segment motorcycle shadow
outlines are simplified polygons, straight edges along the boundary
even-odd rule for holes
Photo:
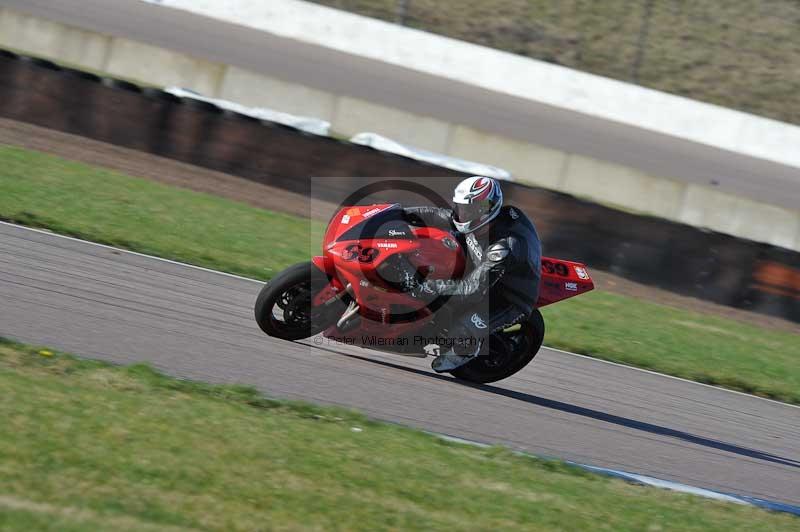
[[[604,422],[656,435],[675,439],[712,449],[719,450],[741,456],[800,469],[800,461],[721,441],[692,434],[687,432],[608,413],[523,392],[511,390],[488,384],[478,384],[416,368],[353,354],[323,348],[322,349],[338,355],[435,379],[518,400],[533,405]]]

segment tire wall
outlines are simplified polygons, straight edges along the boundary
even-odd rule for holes
[[[62,68],[49,62],[4,52],[0,54],[0,116],[190,163],[329,201],[341,201],[355,190],[381,178],[405,178],[425,185],[447,199],[454,185],[465,174],[331,138],[321,137],[276,124],[221,110],[213,105],[175,97],[156,89],[145,89],[129,83]],[[534,218],[543,240],[545,254],[585,262],[589,267],[604,270],[632,280],[703,299],[800,321],[800,253],[659,219],[618,211],[565,194],[509,182],[503,185],[509,200]],[[413,201],[408,195],[391,194],[388,201]],[[348,176],[328,179],[310,176]],[[369,199],[380,199],[380,193]]]

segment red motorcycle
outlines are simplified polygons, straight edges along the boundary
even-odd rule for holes
[[[440,355],[440,345],[447,340],[452,317],[444,297],[433,301],[421,301],[403,291],[403,282],[409,270],[416,272],[420,279],[443,279],[460,278],[465,268],[465,255],[461,245],[451,233],[433,227],[416,227],[409,224],[399,203],[344,207],[333,217],[324,236],[323,255],[293,266],[277,275],[262,288],[255,305],[255,318],[261,329],[269,336],[293,341],[317,335],[345,344],[371,348],[407,356],[423,357]],[[543,257],[539,298],[529,319],[491,336],[487,353],[450,372],[458,378],[473,382],[486,383],[503,379],[521,370],[535,357],[542,344],[545,328],[539,308],[592,290],[594,286],[584,264]]]

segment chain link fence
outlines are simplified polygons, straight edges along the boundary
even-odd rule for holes
[[[311,0],[316,3],[589,72],[781,120],[800,124],[800,0],[384,0]]]

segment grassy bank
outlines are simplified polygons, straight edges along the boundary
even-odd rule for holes
[[[261,279],[267,279],[290,264],[304,260],[309,256],[310,230],[319,231],[320,224],[284,214],[262,210],[214,196],[175,188],[27,150],[0,145],[0,219],[6,220],[141,252]]]
[[[249,388],[215,386],[167,378],[144,366],[118,367],[0,341],[0,469],[0,529],[11,531],[44,530],[262,530],[377,530],[381,529],[476,530],[504,529],[589,530],[599,525],[615,530],[796,530],[797,518],[629,484],[586,473],[561,463],[518,456],[500,448],[482,449],[446,443],[420,432],[368,420],[353,412],[268,400]]]
[[[221,198],[170,187],[25,150],[0,146],[0,218],[221,270],[266,279],[290,264],[307,259],[310,249],[319,247],[316,241],[310,243],[309,230],[319,231],[319,225],[294,217],[268,212]],[[761,329],[730,320],[685,311],[602,292],[596,292],[543,309],[548,326],[547,345],[553,346],[696,380],[800,404],[800,336]]]
[[[405,25],[469,42],[475,43],[668,92],[789,122],[800,123],[800,57],[798,53],[797,22],[800,18],[800,4],[793,0],[746,0],[736,1],[708,0],[672,2],[645,0],[605,0],[601,2],[572,0],[310,0],[317,3],[393,22],[404,20]],[[403,3],[406,7],[404,16],[399,8]]]

